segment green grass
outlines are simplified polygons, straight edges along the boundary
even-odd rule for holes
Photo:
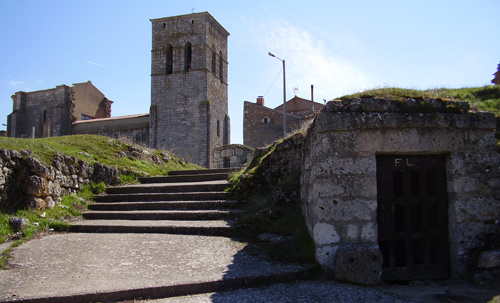
[[[341,97],[338,99],[345,101],[351,101],[358,98],[371,98],[378,97],[396,100],[403,100],[409,98],[417,99],[428,98],[440,99],[444,101],[464,101],[469,103],[472,109],[478,110],[489,111],[495,114],[496,117],[500,117],[500,85],[489,85],[482,87],[458,88],[455,89],[441,88],[422,90],[398,88],[382,88],[369,90],[354,94]]]
[[[182,161],[177,157],[169,153],[173,160],[159,164],[153,162],[150,157],[145,160],[141,159],[125,157],[117,157],[122,152],[127,152],[130,145],[122,141],[106,137],[93,135],[75,135],[73,136],[53,137],[49,138],[31,139],[0,137],[0,144],[1,148],[18,150],[23,149],[32,151],[32,156],[38,159],[46,165],[51,165],[54,154],[59,153],[74,157],[78,159],[86,161],[92,164],[98,162],[110,166],[116,165],[121,171],[126,171],[125,176],[122,176],[122,182],[129,182],[134,180],[141,176],[156,175],[166,175],[169,171],[176,170],[195,169],[200,167],[193,164]],[[145,149],[153,155],[161,157],[162,150],[150,149]]]

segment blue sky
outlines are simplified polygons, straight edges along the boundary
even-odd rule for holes
[[[287,100],[295,95],[310,99],[310,85],[314,85],[314,100],[320,102],[371,88],[391,86],[421,89],[443,87],[451,88],[489,85],[500,59],[500,0],[421,0],[417,1],[397,0],[275,1],[263,0],[243,1],[97,0],[76,1],[0,0],[0,103],[0,124],[6,124],[7,116],[12,110],[11,95],[18,91],[29,91],[53,88],[58,85],[90,81],[114,102],[111,115],[116,116],[149,112],[150,101],[150,76],[151,24],[149,19],[208,11],[229,31],[229,112],[231,119],[231,143],[242,143],[243,101],[255,101],[257,96],[264,94],[267,106],[276,107],[282,103],[282,87],[281,62],[267,55],[271,51],[286,61]]]

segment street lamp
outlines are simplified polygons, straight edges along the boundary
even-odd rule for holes
[[[269,52],[268,55],[275,58],[279,60],[283,63],[283,137],[285,137],[286,133],[286,88],[286,79],[285,66],[285,62],[284,58],[283,60],[278,57],[271,52]]]

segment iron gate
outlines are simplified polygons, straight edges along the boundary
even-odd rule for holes
[[[403,281],[423,279],[444,279],[448,277],[449,269],[448,224],[448,204],[446,194],[445,155],[436,155],[432,156],[377,156],[377,179],[378,201],[377,213],[379,245],[384,258],[382,279],[390,281]]]

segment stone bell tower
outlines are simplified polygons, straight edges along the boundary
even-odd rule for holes
[[[169,150],[188,161],[209,168],[215,166],[214,149],[230,143],[228,107],[228,83],[227,38],[230,34],[207,12],[184,15],[149,20],[152,22],[151,89],[150,126],[149,143],[151,147]]]

